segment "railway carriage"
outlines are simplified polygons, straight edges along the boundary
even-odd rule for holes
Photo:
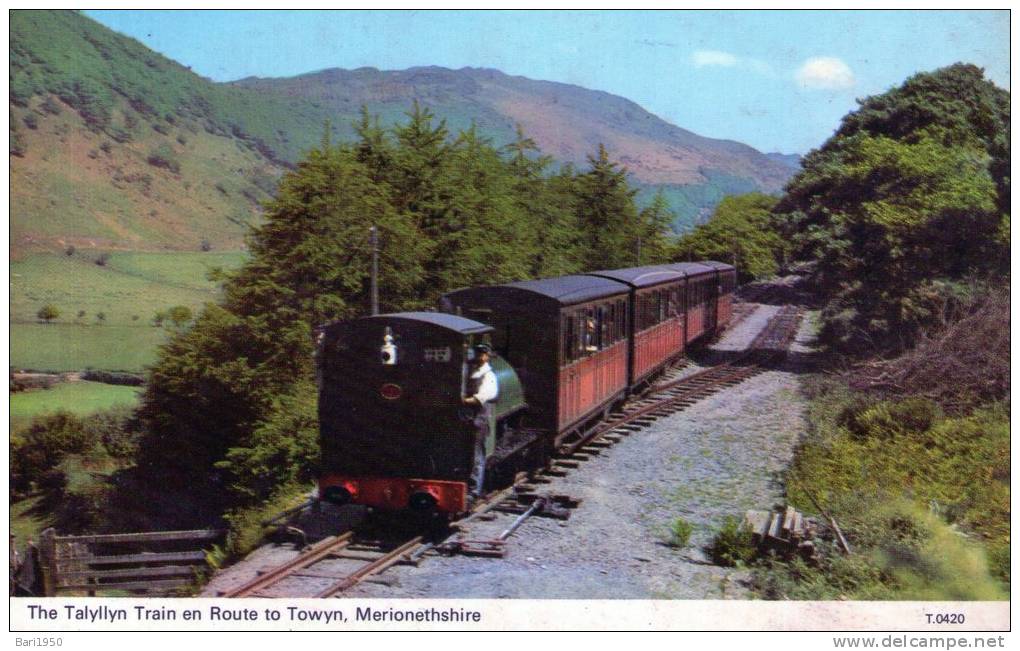
[[[591,275],[572,275],[552,279],[529,281],[455,291],[443,297],[441,308],[486,323],[494,327],[492,339],[494,348],[518,370],[525,385],[526,400],[529,405],[527,426],[556,433],[557,438],[591,418],[625,395],[628,387],[628,358],[629,288],[618,281]]]
[[[628,305],[629,309],[628,330],[628,388],[632,391],[674,358],[683,353],[685,348],[685,334],[683,302],[687,276],[682,272],[661,266],[646,266],[619,270],[593,272],[589,275],[607,278],[626,284],[629,288]]]

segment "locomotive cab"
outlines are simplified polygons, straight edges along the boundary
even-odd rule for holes
[[[434,510],[445,514],[466,511],[469,478],[472,470],[475,442],[474,409],[463,404],[475,345],[488,342],[492,328],[479,322],[447,314],[418,312],[373,316],[325,326],[318,350],[319,406],[321,456],[320,497],[335,503],[357,504],[385,510]],[[499,382],[500,394],[491,412],[486,454],[492,454],[502,423],[524,407],[521,387],[513,368],[504,360],[495,356],[490,362]]]

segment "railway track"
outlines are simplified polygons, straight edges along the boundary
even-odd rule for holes
[[[503,543],[526,518],[547,506],[555,513],[556,508],[572,508],[565,496],[538,496],[540,486],[565,475],[585,461],[662,418],[676,413],[707,397],[763,372],[785,355],[797,332],[803,313],[802,308],[784,307],[769,322],[744,353],[733,360],[684,376],[685,361],[669,368],[660,381],[639,397],[627,403],[578,439],[562,444],[549,467],[521,478],[511,486],[487,497],[474,505],[470,513],[451,524],[452,531],[463,531],[467,524],[495,510],[521,515],[497,540],[477,541],[450,538],[443,542],[429,542],[419,535],[394,544],[357,538],[353,531],[327,538],[311,546],[289,561],[261,574],[245,584],[219,595],[228,598],[294,596],[323,598],[334,597],[396,564],[417,564],[428,552],[459,551],[489,556],[502,556]]]

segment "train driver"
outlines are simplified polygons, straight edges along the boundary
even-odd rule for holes
[[[485,465],[485,444],[489,431],[491,404],[498,396],[498,382],[495,374],[490,365],[491,350],[488,345],[481,344],[474,347],[473,370],[468,388],[468,396],[463,399],[464,403],[475,407],[474,425],[476,429],[475,454],[471,478],[472,486],[472,495],[477,498],[482,494]]]

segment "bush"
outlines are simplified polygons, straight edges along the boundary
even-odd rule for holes
[[[693,525],[683,518],[677,518],[673,523],[671,527],[671,532],[670,545],[677,548],[686,548],[689,544],[691,535],[693,532]]]
[[[101,253],[97,258],[94,263],[99,266],[106,266],[111,256],[109,253]]]
[[[165,169],[175,174],[180,173],[180,164],[177,159],[176,155],[170,147],[164,144],[151,151],[147,158],[147,162],[152,166]]]
[[[34,130],[38,128],[38,119],[35,114],[30,112],[23,117],[23,123],[30,129]]]
[[[56,101],[51,97],[47,97],[40,106],[41,109],[47,113],[54,115],[58,115],[62,113],[62,109],[57,101]]]
[[[95,370],[89,369],[84,372],[82,376],[84,380],[104,383],[113,385],[134,386],[140,386],[144,384],[144,379],[142,376],[130,373]]]
[[[17,491],[29,491],[32,485],[41,481],[45,473],[53,469],[68,454],[81,453],[91,448],[95,440],[91,438],[81,419],[67,412],[59,412],[34,418],[30,426],[16,437],[12,437],[10,445],[11,477],[11,487]]]
[[[900,437],[927,432],[931,428],[942,418],[943,414],[938,405],[930,400],[920,397],[911,397],[898,401],[885,401],[873,404],[861,399],[845,409],[836,421],[858,439],[877,438],[890,440]]]
[[[23,136],[20,131],[13,131],[10,133],[9,152],[10,155],[23,158],[27,150],[27,146]]]
[[[257,505],[236,509],[225,516],[229,527],[223,551],[228,558],[239,558],[245,556],[260,545],[267,530],[261,523],[286,509],[296,506],[305,500],[306,487],[292,484],[278,486],[272,497]],[[220,554],[216,554],[215,562],[221,562]]]
[[[732,516],[727,516],[722,527],[714,539],[709,549],[710,557],[715,564],[728,567],[738,567],[748,565],[754,558],[756,551],[752,541],[752,532],[739,518]]]
[[[37,313],[37,318],[41,321],[48,323],[60,316],[60,312],[58,308],[51,304],[47,304],[39,309]]]
[[[178,305],[170,308],[167,312],[167,318],[173,323],[175,327],[181,327],[193,319],[193,314],[191,309],[186,306],[182,306]]]

